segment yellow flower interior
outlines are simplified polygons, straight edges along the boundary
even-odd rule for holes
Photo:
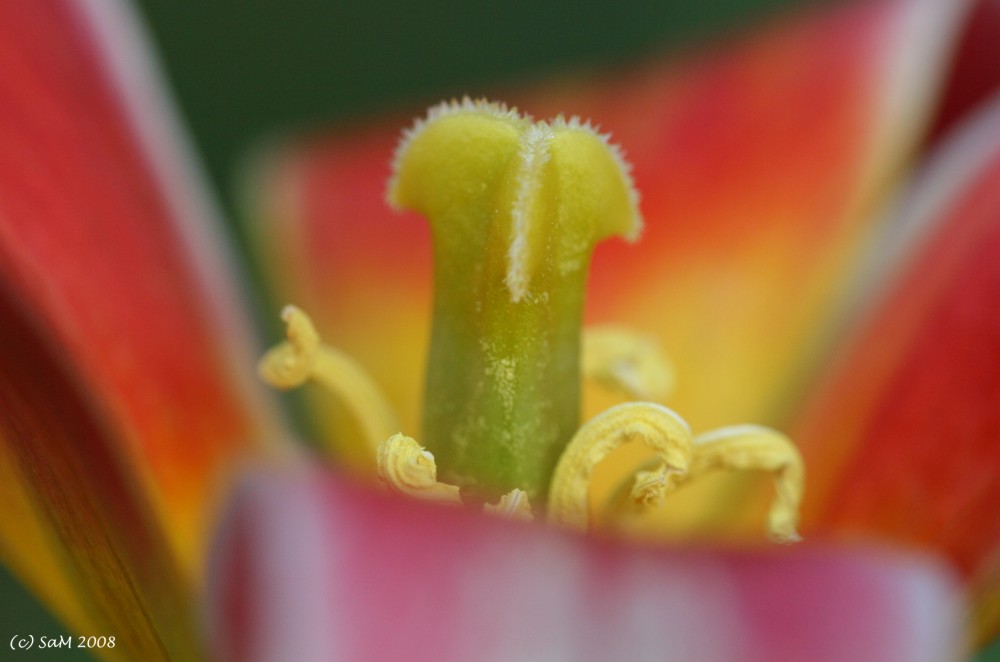
[[[418,210],[430,219],[435,239],[435,257],[444,261],[435,277],[449,325],[444,338],[488,355],[481,360],[486,382],[460,380],[435,390],[435,379],[446,382],[464,369],[460,364],[435,365],[432,350],[427,411],[440,422],[427,428],[436,443],[457,424],[435,410],[448,397],[462,396],[486,439],[509,439],[513,431],[495,428],[505,425],[529,431],[518,443],[531,446],[534,434],[559,427],[545,419],[545,405],[521,418],[518,407],[532,408],[535,398],[559,400],[561,382],[522,364],[545,361],[545,352],[569,352],[575,373],[567,406],[570,416],[579,414],[577,379],[583,376],[630,399],[579,425],[568,440],[536,440],[558,446],[552,460],[530,453],[510,454],[514,462],[548,462],[521,474],[501,468],[489,478],[492,491],[474,494],[473,502],[490,493],[503,495],[484,511],[517,519],[532,519],[531,498],[550,523],[582,531],[622,529],[650,508],[664,507],[669,494],[712,470],[763,470],[773,474],[777,491],[766,526],[772,540],[794,542],[804,482],[804,467],[796,447],[780,432],[758,426],[734,426],[695,436],[680,415],[664,406],[676,377],[667,359],[651,339],[624,328],[606,327],[586,331],[580,340],[579,319],[589,255],[595,242],[613,234],[635,239],[641,228],[637,197],[621,152],[588,124],[575,119],[536,123],[501,104],[466,100],[438,105],[402,137],[387,195],[391,205]],[[355,361],[322,343],[307,314],[289,305],[283,313],[288,338],[266,354],[259,366],[262,379],[283,390],[311,381],[325,389],[345,415],[345,435],[353,439],[347,461],[370,472],[392,491],[431,501],[460,504],[471,474],[509,460],[502,452],[485,464],[476,463],[478,448],[464,437],[457,456],[445,445],[462,486],[439,481],[435,455],[401,432],[395,415],[376,384]],[[640,466],[601,503],[592,503],[591,484],[595,468],[620,447],[637,443],[655,450],[655,458]],[[524,392],[517,392],[518,385],[536,376],[543,381]],[[501,484],[519,475],[531,476],[529,484]]]

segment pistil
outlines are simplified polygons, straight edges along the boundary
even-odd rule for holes
[[[437,106],[407,134],[398,152],[388,198],[393,205],[418,211],[430,220],[435,256],[433,325],[425,394],[423,442],[433,451],[444,480],[458,485],[474,500],[489,501],[517,487],[525,491],[533,503],[541,500],[559,455],[580,424],[580,332],[584,292],[592,249],[599,240],[615,234],[633,238],[641,228],[629,173],[613,147],[591,127],[576,120],[535,123],[500,105],[468,101]]]

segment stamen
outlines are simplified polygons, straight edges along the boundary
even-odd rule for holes
[[[502,496],[497,504],[486,504],[484,507],[484,513],[502,517],[508,519],[526,521],[533,521],[533,516],[527,493],[520,489],[515,489]]]
[[[589,530],[590,522],[588,503],[590,482],[594,468],[612,452],[630,442],[637,441],[655,450],[662,461],[662,471],[675,475],[687,473],[692,451],[692,434],[686,422],[668,408],[652,403],[627,403],[610,408],[583,425],[569,443],[558,462],[549,492],[548,522],[583,531]],[[655,485],[647,483],[650,498],[655,498]],[[667,489],[671,481],[663,480],[663,488]]]
[[[258,371],[262,379],[271,386],[284,390],[295,388],[307,382],[315,383],[333,395],[351,418],[360,434],[361,454],[367,458],[366,464],[373,467],[377,450],[381,442],[399,430],[400,426],[393,411],[378,387],[358,363],[342,352],[323,344],[309,316],[296,307],[289,305],[282,310],[282,318],[285,322],[287,340],[270,349],[258,363]]]
[[[631,477],[610,492],[598,507],[597,520],[615,522],[627,530],[637,526],[644,511],[663,506],[667,495],[713,470],[760,470],[774,473],[777,495],[769,511],[767,527],[768,535],[774,542],[791,543],[800,539],[797,533],[798,510],[804,487],[804,465],[798,450],[785,435],[766,427],[751,425],[740,425],[723,428],[693,438],[689,464],[686,472],[669,472],[662,465],[654,466],[655,459],[644,459],[632,469]]]
[[[754,425],[739,425],[723,428],[697,436],[694,441],[693,459],[686,475],[677,479],[677,485],[692,481],[704,474],[717,469],[740,470],[760,470],[773,473],[776,490],[776,496],[769,512],[767,528],[771,540],[781,543],[790,543],[800,540],[797,530],[798,510],[804,487],[804,463],[797,449],[786,436],[772,429]]]
[[[654,339],[625,328],[614,326],[598,326],[584,329],[582,348],[582,369],[585,377],[593,380],[608,390],[621,393],[631,400],[662,402],[668,398],[675,385],[675,372],[673,366],[663,354]]]
[[[413,438],[400,434],[396,434],[379,445],[377,454],[378,476],[390,489],[401,494],[425,500],[442,503],[462,504],[458,487],[438,482],[436,465],[433,454],[421,447]]]

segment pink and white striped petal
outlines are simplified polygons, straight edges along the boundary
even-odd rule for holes
[[[208,616],[210,639],[220,660],[455,660],[633,660],[766,661],[781,660],[924,661],[952,659],[959,653],[959,605],[949,573],[930,559],[879,550],[798,548],[790,552],[751,554],[696,549],[660,550],[631,548],[552,530],[357,490],[317,471],[306,475],[251,475],[238,494],[220,535],[210,573]]]

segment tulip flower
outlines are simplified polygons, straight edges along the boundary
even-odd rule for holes
[[[775,551],[729,548],[758,538],[769,495],[727,473],[669,494],[662,503],[590,537],[380,493],[370,438],[388,430],[420,437],[419,393],[428,343],[431,275],[428,224],[414,215],[394,215],[383,202],[399,125],[330,139],[311,137],[266,159],[256,174],[258,236],[275,295],[301,307],[288,309],[287,359],[319,352],[338,369],[307,375],[332,390],[308,393],[337,471],[302,453],[252,372],[257,355],[234,260],[224,243],[132,23],[112,4],[48,0],[0,8],[0,71],[5,137],[0,143],[0,446],[4,510],[0,530],[4,560],[74,632],[94,637],[93,652],[109,659],[602,659],[611,658],[932,660],[958,656],[959,581],[972,591],[980,642],[995,634],[997,519],[993,518],[998,344],[989,288],[996,281],[998,101],[962,115],[932,148],[898,209],[887,207],[920,140],[964,14],[961,3],[885,0],[810,15],[693,62],[648,67],[600,87],[581,79],[515,100],[540,118],[579,112],[612,131],[633,165],[646,230],[636,246],[602,245],[592,260],[586,313],[580,308],[584,276],[568,267],[575,289],[566,318],[625,325],[630,350],[658,344],[673,364],[677,390],[666,401],[698,432],[740,423],[765,424],[791,433],[810,476],[799,527],[807,542]],[[478,302],[494,307],[498,343],[527,323],[506,309],[524,283],[517,270],[485,292],[446,278],[452,340],[431,349],[429,386],[491,413],[462,383],[464,364],[447,366],[448,348],[474,355],[482,339],[466,336]],[[439,260],[451,236],[427,197],[478,166],[450,163],[462,151],[423,149],[420,130],[399,151],[393,199],[431,213]],[[438,459],[454,481],[489,502],[515,480],[539,503],[553,463],[486,461],[446,447]],[[588,521],[658,455],[628,447],[593,470],[584,505]],[[629,209],[627,179],[613,159],[599,179],[575,181],[579,199]],[[584,411],[560,428],[560,440],[615,401],[597,385],[586,387]],[[565,372],[533,383],[573,411],[576,375]],[[698,537],[698,546],[635,545],[635,538]],[[528,402],[523,411],[540,435],[552,424]],[[527,244],[523,265],[564,236]],[[457,269],[480,264],[460,251],[446,258]],[[577,347],[554,334],[553,355]],[[429,457],[409,456],[426,479]],[[544,320],[523,333],[556,333]],[[554,121],[549,127],[576,133],[579,124]],[[239,485],[224,517],[220,506],[235,483]],[[447,168],[420,166],[419,159],[442,159]],[[424,419],[443,402],[430,398]]]

